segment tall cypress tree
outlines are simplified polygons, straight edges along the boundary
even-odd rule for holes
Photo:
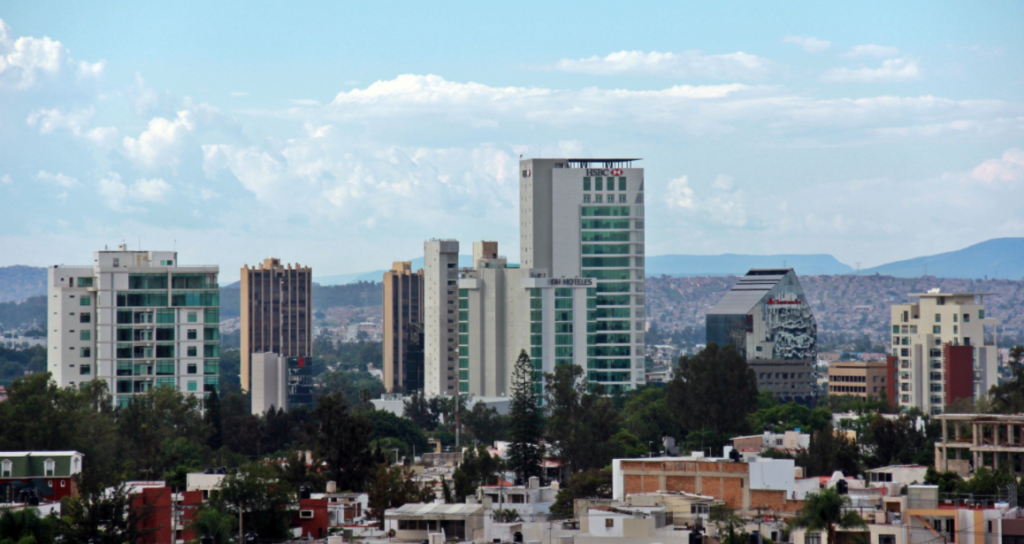
[[[215,451],[220,449],[223,444],[223,429],[219,403],[219,396],[217,391],[213,391],[205,401],[205,411],[204,418],[210,430],[210,434],[207,442],[209,447]]]
[[[534,372],[531,360],[526,351],[522,350],[515,364],[512,377],[512,391],[510,411],[511,426],[510,431],[510,444],[508,454],[508,466],[524,484],[531,476],[538,476],[543,480],[542,467],[543,449],[540,443],[543,433],[542,409],[539,405],[539,397],[534,387]]]

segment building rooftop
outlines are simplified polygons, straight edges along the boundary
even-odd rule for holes
[[[949,293],[933,292],[928,292],[926,293],[911,293],[907,296],[925,298],[948,297],[960,297],[989,296],[995,293],[975,292]]]
[[[428,516],[432,518],[444,517],[447,516],[460,518],[479,513],[483,509],[483,505],[479,504],[465,504],[459,503],[455,504],[433,503],[410,503],[397,508],[385,510],[388,517],[419,517]]]
[[[724,295],[714,307],[707,312],[708,315],[720,314],[729,315],[746,314],[759,302],[763,299],[766,294],[780,282],[791,269],[751,269],[745,276],[741,277],[737,283]]]

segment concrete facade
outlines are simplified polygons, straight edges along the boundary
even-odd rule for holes
[[[424,389],[424,270],[412,272],[411,262],[394,262],[391,270],[383,274],[383,380],[386,391],[391,392],[397,388],[405,393]]]
[[[877,399],[889,398],[889,383],[890,375],[887,363],[881,362],[870,362],[849,361],[845,362],[830,362],[828,373],[828,395],[848,395],[857,396],[866,401],[869,396]]]
[[[272,409],[281,409],[288,410],[288,386],[287,359],[274,353],[252,353],[251,358],[251,414],[256,415],[261,415]]]
[[[595,330],[585,347],[586,368],[589,381],[602,384],[609,393],[628,391],[646,382],[644,370],[644,279],[645,231],[643,187],[644,170],[633,166],[634,159],[533,159],[520,161],[520,265],[538,276],[565,280],[588,279],[595,281],[591,293],[595,305],[584,312],[595,322]],[[570,350],[562,348],[560,357],[581,364],[580,347],[573,343]],[[545,343],[540,351],[543,365],[548,365],[546,347]],[[582,313],[583,308],[574,305],[575,312]]]
[[[424,243],[424,335],[424,391],[428,396],[443,395],[454,395],[457,389],[458,341],[457,327],[458,277],[459,273],[458,262],[459,242],[454,240],[429,240]]]
[[[214,265],[181,266],[174,251],[129,251],[123,243],[118,250],[95,251],[93,266],[55,266],[48,269],[48,370],[61,388],[95,380],[105,380],[116,404],[125,407],[134,394],[143,393],[156,386],[170,386],[186,394],[199,395],[219,390],[219,353],[220,349],[218,267]]]
[[[936,414],[942,413],[946,406],[960,398],[977,397],[984,394],[998,382],[998,360],[993,328],[1001,322],[993,318],[986,318],[983,301],[986,293],[942,293],[934,291],[909,295],[919,298],[919,303],[892,305],[892,356],[898,359],[896,374],[898,385],[898,406],[905,408],[916,407],[927,413]]]
[[[936,417],[942,428],[942,441],[935,444],[935,470],[956,472],[964,477],[968,477],[978,468],[984,466],[994,472],[1003,467],[1016,474],[1024,474],[1024,415],[974,414],[943,414]]]
[[[289,357],[312,357],[313,332],[312,321],[312,268],[297,265],[282,265],[279,258],[267,258],[257,267],[246,266],[241,269],[240,282],[241,296],[241,386],[243,391],[249,391],[251,380],[251,353],[275,353]]]

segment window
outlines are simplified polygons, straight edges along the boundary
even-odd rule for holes
[[[89,296],[84,296],[84,295],[80,297],[80,306],[91,306],[91,297]]]
[[[197,364],[195,363],[189,363],[187,366],[187,373],[190,374],[197,374]],[[192,383],[194,382],[189,382]]]
[[[601,177],[597,177],[596,179],[595,177],[595,188],[598,192],[599,191],[603,190],[603,182]]]
[[[968,323],[970,320],[970,314],[965,313],[964,315],[963,313],[963,321],[964,323]]]
[[[187,317],[187,321],[190,323],[195,323],[198,321],[197,316],[197,312],[188,312]]]
[[[953,314],[953,322],[956,323],[958,322],[958,314]]]
[[[194,340],[198,339],[197,334],[197,329],[188,329],[187,332],[187,339],[190,340]]]
[[[89,364],[83,364],[79,366],[80,375],[91,375],[91,365]]]
[[[608,528],[614,528],[614,519],[612,518],[606,518],[605,521],[605,527]]]
[[[195,381],[188,381],[187,384],[187,391],[190,392],[196,392],[197,390],[197,382]]]
[[[821,544],[821,538],[820,533],[806,533],[804,537],[804,544]]]
[[[91,348],[89,347],[81,347],[80,350],[80,356],[83,358],[87,358],[91,357]]]
[[[90,341],[91,339],[91,331],[87,330],[84,330],[80,331],[80,340],[83,341]]]
[[[187,356],[190,357],[196,357],[197,355],[197,347],[195,346],[191,346],[187,347]]]
[[[936,323],[941,322],[941,314],[935,314],[935,321]]]
[[[77,287],[84,287],[86,288],[93,287],[93,278],[88,278],[78,277],[77,280]]]
[[[315,516],[313,510],[300,510],[300,518],[305,519],[311,519]]]
[[[83,312],[79,314],[80,319],[80,323],[91,323],[91,313],[87,312]]]
[[[879,544],[896,544],[896,536],[889,534],[879,534]]]
[[[591,201],[591,195],[589,194],[584,194],[583,197],[583,202],[586,203],[590,203]]]
[[[623,193],[619,195],[619,203],[627,203],[627,195]]]
[[[941,326],[937,325],[934,325],[933,328],[933,334],[941,334]]]
[[[603,195],[599,194],[598,194],[596,196],[595,194],[594,201],[596,203],[603,203]]]
[[[591,178],[589,177],[584,177],[583,180],[583,190],[586,191],[590,191],[591,189]]]

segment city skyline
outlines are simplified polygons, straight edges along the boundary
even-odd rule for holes
[[[849,12],[807,4],[782,7],[742,5],[743,18],[731,6],[657,6],[646,12],[617,12],[608,27],[610,7],[545,7],[544,21],[529,17],[529,3],[501,15],[473,7],[411,5],[383,20],[371,8],[312,5],[292,8],[285,17],[268,7],[209,7],[200,18],[196,6],[96,9],[70,4],[9,6],[0,16],[0,240],[5,250],[0,265],[73,262],[81,247],[128,246],[184,252],[192,261],[220,264],[224,283],[253,255],[276,254],[332,275],[374,270],[420,254],[423,238],[496,239],[510,256],[518,253],[516,161],[522,157],[642,156],[647,175],[648,254],[829,253],[849,264],[871,265],[962,248],[990,238],[1024,235],[1024,143],[1021,50],[1024,40],[1014,29],[1024,7],[1009,2],[972,6],[917,3],[894,8],[869,3]],[[255,237],[263,213],[281,217],[279,234]]]

